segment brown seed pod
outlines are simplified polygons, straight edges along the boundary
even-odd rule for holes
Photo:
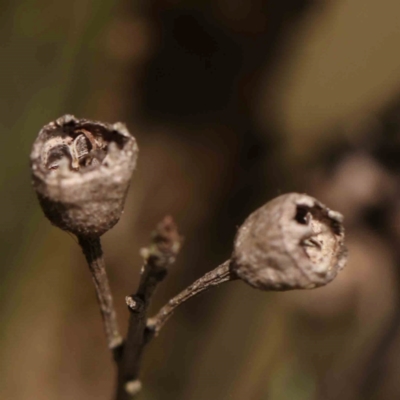
[[[34,186],[44,213],[52,223],[62,229],[83,237],[99,237],[117,223],[121,215],[131,176],[136,164],[138,149],[135,139],[122,123],[110,124],[82,119],[77,119],[71,115],[66,115],[42,127],[34,143],[31,154],[31,168]]]
[[[324,285],[333,280],[346,263],[347,253],[344,242],[343,216],[339,213],[331,210],[314,198],[304,194],[290,193],[278,197],[269,202],[251,214],[239,229],[235,239],[231,265],[231,271],[253,287],[264,290],[309,289]]]

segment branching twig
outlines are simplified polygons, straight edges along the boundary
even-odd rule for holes
[[[280,196],[270,201],[251,214],[239,228],[235,238],[231,259],[222,264],[199,279],[164,306],[156,316],[147,321],[147,312],[151,298],[159,282],[163,280],[180,249],[182,240],[172,219],[168,216],[158,225],[149,247],[141,251],[145,261],[137,293],[125,299],[131,312],[127,337],[123,345],[119,332],[99,237],[114,226],[121,216],[131,176],[136,164],[138,149],[135,140],[122,123],[108,124],[65,115],[43,127],[34,143],[31,154],[31,169],[34,187],[45,215],[55,225],[76,235],[88,262],[95,286],[106,333],[108,345],[113,351],[118,368],[118,379],[116,400],[131,400],[140,390],[139,374],[143,348],[161,328],[179,305],[196,295],[221,283],[239,278],[254,288],[267,291],[276,290],[309,289],[325,285],[333,280],[346,263],[347,253],[344,243],[344,231],[341,214],[328,208],[317,200],[304,194],[292,193]]]
[[[124,345],[122,358],[118,364],[118,383],[116,400],[126,400],[131,399],[134,395],[140,391],[141,385],[138,379],[143,348],[146,343],[144,335],[146,327],[147,310],[149,306],[151,298],[158,283],[162,281],[166,275],[168,268],[175,260],[181,246],[182,239],[179,235],[176,226],[171,217],[166,217],[159,224],[154,232],[150,246],[142,250],[142,254],[145,260],[145,264],[142,269],[142,273],[138,289],[135,295],[129,296],[125,299],[131,312],[127,337]]]
[[[148,319],[147,323],[148,335],[147,341],[153,336],[158,334],[158,333],[163,326],[172,315],[176,308],[191,298],[209,289],[222,283],[237,279],[239,279],[230,270],[230,260],[228,260],[223,263],[197,280],[172,299],[163,307],[160,310],[154,317]]]
[[[156,335],[178,306],[190,298],[216,285],[239,278],[254,288],[269,291],[274,290],[309,289],[324,285],[330,282],[344,266],[347,252],[344,246],[344,233],[341,214],[331,210],[315,199],[306,195],[293,193],[280,196],[270,201],[251,214],[239,228],[234,241],[234,248],[231,259],[206,274],[168,302],[154,318],[149,319],[147,326],[147,341]]]
[[[117,349],[122,343],[122,339],[119,332],[115,309],[114,309],[112,296],[108,280],[106,273],[104,260],[101,245],[100,238],[89,238],[79,237],[79,243],[87,260],[95,287],[105,329],[108,346],[113,351]]]

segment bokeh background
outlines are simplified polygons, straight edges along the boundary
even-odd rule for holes
[[[146,245],[152,228],[166,213],[174,216],[186,241],[181,256],[160,288],[152,305],[153,311],[195,279],[229,257],[236,229],[250,212],[274,196],[289,191],[307,192],[345,214],[350,259],[346,270],[328,287],[305,292],[263,293],[235,281],[183,305],[145,353],[142,400],[266,399],[271,400],[391,400],[400,398],[400,179],[400,3],[396,0],[134,0],[2,1],[0,18],[0,182],[1,186],[0,215],[0,399],[15,400],[111,399],[115,371],[106,344],[88,269],[75,238],[51,226],[42,214],[30,185],[29,156],[31,145],[41,126],[65,113],[112,122],[125,121],[140,143],[140,157],[121,222],[104,237],[105,256],[123,331],[129,318],[123,299],[136,288],[141,262],[138,249]]]

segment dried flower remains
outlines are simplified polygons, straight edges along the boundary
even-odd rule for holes
[[[31,155],[31,163],[33,183],[44,213],[54,225],[80,236],[91,237],[98,237],[111,228],[120,218],[131,176],[136,164],[138,150],[135,139],[122,123],[110,124],[82,119],[78,119],[71,115],[66,115],[42,127],[34,144]]]
[[[275,198],[251,214],[239,229],[235,239],[231,268],[234,274],[255,288],[266,290],[308,289],[324,285],[333,280],[346,263],[347,253],[344,242],[343,216],[339,213],[331,210],[314,198],[304,194],[290,193]]]

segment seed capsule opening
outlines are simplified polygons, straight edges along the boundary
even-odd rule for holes
[[[336,262],[337,255],[340,250],[342,233],[343,230],[339,222],[341,219],[337,213],[336,218],[332,218],[332,212],[316,201],[312,207],[301,204],[297,204],[295,218],[296,222],[309,227],[311,231],[304,238],[300,239],[299,243],[312,264],[316,273],[325,273],[332,269]]]
[[[40,152],[40,157],[43,165],[47,170],[52,171],[58,170],[63,162],[62,160],[66,160],[66,164],[71,171],[77,171],[84,172],[89,171],[94,168],[107,163],[107,157],[111,145],[114,145],[117,150],[122,150],[124,146],[129,138],[103,124],[96,123],[86,120],[78,120],[71,116],[67,115],[56,120],[52,129],[47,130],[43,136],[43,145]]]

